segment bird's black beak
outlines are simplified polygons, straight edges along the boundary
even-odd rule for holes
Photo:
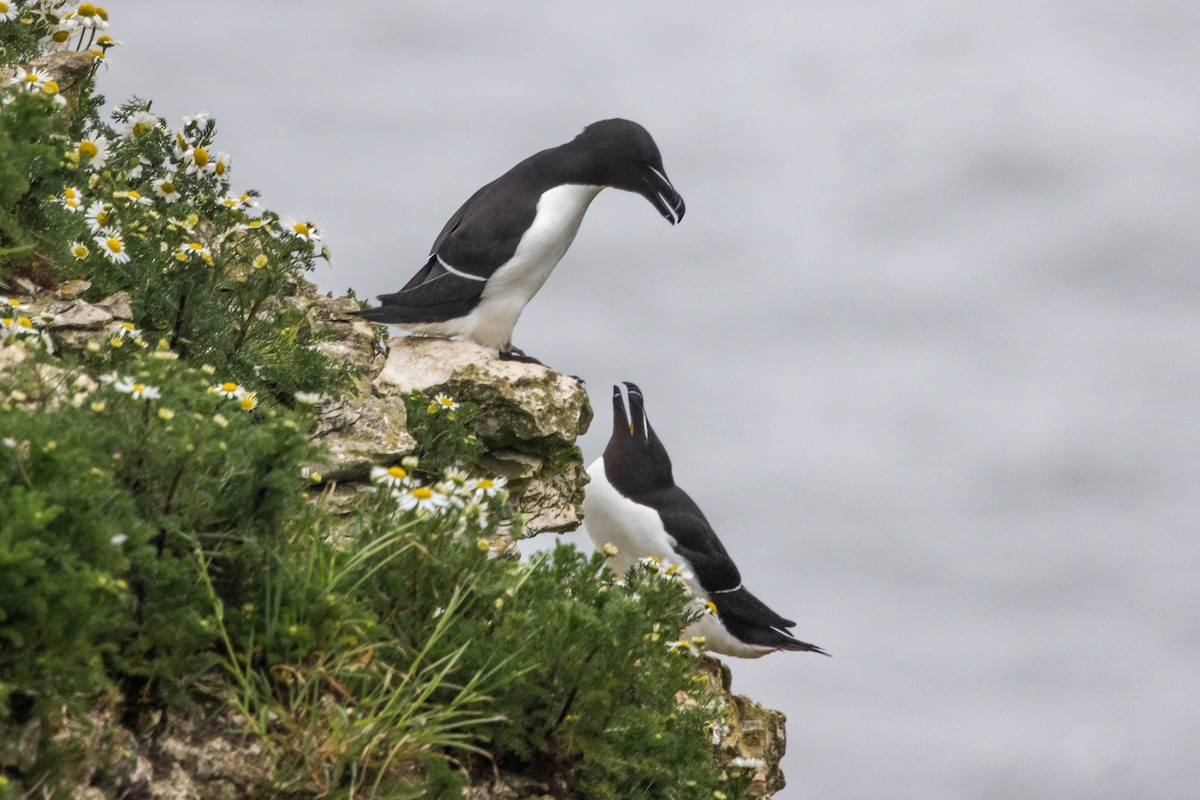
[[[644,408],[644,399],[640,388],[636,385],[628,382],[624,382],[627,391],[629,411],[628,418],[631,435],[645,442],[649,442],[651,434],[649,421]]]
[[[616,436],[618,432],[624,432],[629,435],[633,434],[627,411],[623,394],[619,385],[613,385],[613,408],[614,418],[613,435]]]
[[[663,170],[657,167],[647,164],[644,168],[642,178],[645,188],[641,193],[654,205],[662,216],[673,225],[682,220],[686,209],[683,198],[675,189]]]

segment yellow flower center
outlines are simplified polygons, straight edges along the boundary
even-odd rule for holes
[[[98,37],[96,41],[97,45],[107,45],[112,43],[113,39],[108,35],[103,35]],[[106,19],[107,18],[104,13],[102,13],[101,16]],[[102,9],[98,9],[98,11],[103,12]]]
[[[22,316],[17,319],[17,322],[20,327],[28,329],[32,327],[32,320],[28,317]]]
[[[97,213],[95,217],[96,221],[102,225],[107,224],[110,215],[106,211],[102,211]]]
[[[140,193],[134,190],[129,190],[126,194],[129,199],[136,200],[140,199],[141,197]]]
[[[161,185],[161,191],[165,194],[172,194],[175,192],[175,188],[174,184],[170,181],[164,181]]]
[[[225,161],[218,160],[215,164],[214,169],[215,173],[219,176],[224,174],[227,169],[227,165]]]
[[[8,304],[15,307],[21,305],[20,301],[13,298],[8,298],[6,301]]]
[[[79,146],[79,153],[86,158],[94,158],[98,153],[98,148],[92,141],[82,141]]]
[[[96,6],[95,9],[96,13],[102,20],[107,21],[109,20],[108,12],[102,7]]]
[[[391,477],[397,479],[402,479],[407,477],[407,473],[401,466],[393,466],[388,469],[387,474]]]
[[[80,244],[72,248],[72,254],[78,258],[82,258],[86,256],[88,252],[86,247]]]
[[[80,16],[89,17],[95,16],[97,13],[97,9],[93,4],[87,3],[83,3],[78,7],[77,12]]]
[[[240,402],[243,409],[248,411],[253,409],[256,404],[256,400],[252,397],[248,396],[243,398]]]
[[[122,322],[119,326],[127,330],[134,330],[134,325],[130,322]]]
[[[454,405],[454,401],[450,398],[443,397],[439,401],[442,406],[449,407]]]
[[[144,392],[146,388],[144,384],[136,383],[133,386],[133,393],[140,394]]]
[[[222,384],[221,389],[224,392],[229,393],[237,391],[238,386],[235,382],[226,382]]]
[[[298,234],[302,236],[309,236],[311,231],[309,224],[302,222],[293,223],[293,230]]]
[[[57,94],[59,91],[59,87],[56,81],[48,80],[43,83],[42,88],[43,92],[49,95]]]
[[[426,487],[419,487],[414,489],[412,493],[414,497],[423,500],[427,500],[432,498],[432,491]]]
[[[73,188],[68,187],[64,189],[63,194],[64,198],[73,199],[77,197],[77,191]]]
[[[115,253],[120,253],[123,248],[122,242],[116,238],[108,238],[105,243],[106,247],[111,251]]]
[[[209,161],[209,156],[207,152],[204,148],[196,147],[193,151],[193,159],[196,165],[200,167],[203,167],[207,165]]]
[[[55,42],[60,44],[65,42],[69,39],[71,34],[70,31],[64,30],[54,32],[51,36],[51,39]]]
[[[30,83],[35,83],[39,80],[38,76],[34,73],[26,73],[22,78],[25,82]]]
[[[492,488],[494,485],[494,481],[491,479],[485,479],[478,480],[477,486],[480,488]]]
[[[191,242],[186,246],[191,250],[195,252],[203,251],[204,247],[201,243]]]

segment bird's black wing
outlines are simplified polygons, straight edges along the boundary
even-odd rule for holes
[[[435,241],[428,261],[400,291],[379,296],[381,307],[364,310],[361,316],[378,322],[408,323],[441,321],[469,313],[482,293],[488,278],[512,257],[536,213],[537,194],[517,195],[498,191],[494,182],[478,191],[452,215]]]
[[[777,628],[791,627],[795,624],[772,610],[744,589],[740,589],[741,579],[739,571],[700,509],[682,489],[675,485],[657,498],[659,513],[667,532],[676,542],[675,549],[687,560],[700,583],[710,595],[723,617],[727,614],[749,623]]]

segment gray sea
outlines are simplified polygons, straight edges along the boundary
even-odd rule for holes
[[[261,188],[267,206],[314,220],[325,230],[334,261],[314,274],[322,288],[368,296],[398,288],[421,264],[443,222],[471,192],[529,154],[572,138],[586,123],[616,115],[638,120],[653,133],[689,212],[673,229],[642,198],[610,190],[596,200],[573,247],[517,326],[516,343],[545,362],[586,379],[599,416],[582,444],[588,461],[600,454],[610,431],[610,384],[637,381],[683,485],[707,512],[753,590],[834,658],[785,653],[732,664],[736,689],[788,713],[787,798],[1191,799],[1200,796],[1200,6],[1194,0],[757,2],[455,3],[110,0],[115,49],[100,86],[113,101],[138,93],[172,121],[205,109],[219,120],[218,147],[232,152],[235,188]]]

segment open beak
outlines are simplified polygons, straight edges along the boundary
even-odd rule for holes
[[[647,188],[642,194],[654,205],[662,216],[673,225],[682,220],[686,209],[684,201],[663,172],[652,166],[647,165],[643,180]]]

